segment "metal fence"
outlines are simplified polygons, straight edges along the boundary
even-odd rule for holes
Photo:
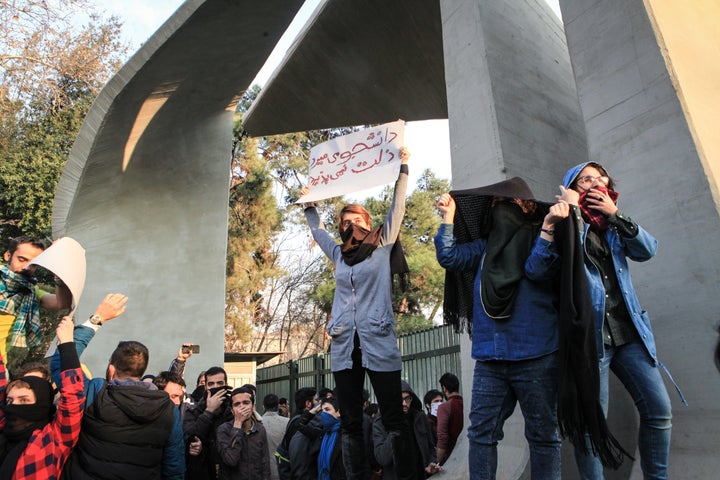
[[[443,372],[451,372],[460,377],[460,340],[458,334],[454,333],[451,326],[444,325],[398,337],[398,344],[402,357],[402,378],[408,382],[420,398],[430,389],[440,389],[438,381]],[[285,397],[294,405],[294,393],[302,387],[335,388],[331,368],[330,355],[318,354],[312,356],[290,361],[286,363],[257,369],[256,384],[258,391],[258,405],[266,394],[273,393],[280,397]],[[370,393],[373,402],[374,396],[371,384],[366,376],[365,387]]]

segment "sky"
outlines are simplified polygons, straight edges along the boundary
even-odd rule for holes
[[[451,179],[450,158],[450,143],[447,119],[407,122],[405,132],[405,144],[411,151],[409,187],[413,188],[422,172],[429,168],[440,178]],[[95,0],[97,7],[105,16],[116,15],[123,21],[123,39],[131,45],[130,52],[133,53],[177,10],[184,0]],[[282,38],[253,82],[263,86],[284,56],[292,41],[315,8],[321,0],[306,0],[286,33]],[[382,187],[375,189],[367,190],[346,196],[349,200],[358,201],[378,194]],[[560,17],[559,0],[546,0],[551,9]]]

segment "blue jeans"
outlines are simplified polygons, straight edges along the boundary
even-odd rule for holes
[[[525,435],[529,445],[532,479],[560,479],[561,474],[560,461],[561,442],[557,431],[557,400],[558,356],[554,353],[536,359],[517,361],[476,361],[474,373],[470,419],[471,424],[468,431],[470,480],[492,480],[496,478],[497,460],[497,444],[504,436],[503,430],[504,422],[513,412],[518,402],[525,420]]]
[[[645,479],[668,479],[667,473],[671,433],[671,403],[658,367],[653,362],[639,339],[619,347],[605,347],[604,357],[599,361],[600,387],[600,400],[603,410],[607,417],[609,391],[608,386],[610,368],[629,392],[639,412],[640,420],[638,443],[642,471]],[[579,449],[575,449],[576,461],[582,480],[600,480],[604,478],[602,464],[592,453],[585,455]]]

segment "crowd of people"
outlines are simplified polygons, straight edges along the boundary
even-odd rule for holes
[[[421,399],[403,378],[392,303],[393,288],[405,288],[408,269],[398,235],[405,211],[409,153],[403,148],[393,199],[383,223],[375,227],[363,206],[348,204],[337,214],[340,243],[326,230],[315,204],[302,205],[312,236],[335,267],[335,291],[329,325],[334,389],[300,388],[294,395],[294,412],[288,400],[269,393],[262,400],[262,414],[253,384],[232,388],[222,366],[207,366],[189,394],[183,371],[193,349],[182,344],[167,371],[147,376],[149,351],[140,341],[121,341],[111,353],[104,378],[88,378],[79,364],[83,352],[99,329],[125,312],[126,295],[108,293],[88,320],[77,325],[67,316],[57,326],[57,347],[48,365],[11,363],[12,380],[8,384],[4,361],[12,352],[39,344],[39,307],[60,311],[69,307],[71,295],[61,281],[53,294],[37,288],[31,260],[45,248],[39,239],[19,237],[11,241],[0,275],[0,478],[133,479],[423,479],[442,471],[463,430],[465,417],[459,377],[448,371]],[[614,182],[600,164],[586,161],[567,171],[555,203],[538,202],[523,179],[516,178],[483,187],[441,194],[437,204],[443,220],[434,239],[438,263],[446,269],[444,315],[447,322],[471,333],[474,368],[468,430],[470,479],[495,479],[498,447],[505,422],[519,403],[525,421],[532,479],[559,479],[561,436],[572,439],[581,478],[603,479],[603,466],[617,467],[627,453],[606,426],[609,370],[613,371],[634,399],[640,418],[638,446],[644,478],[667,478],[672,413],[647,313],[642,310],[630,278],[627,259],[644,262],[654,256],[658,241],[618,209]],[[363,387],[368,375],[377,404]]]

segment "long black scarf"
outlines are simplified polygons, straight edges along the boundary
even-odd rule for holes
[[[625,456],[632,457],[611,433],[599,401],[599,371],[594,322],[594,310],[590,300],[590,293],[584,265],[584,255],[578,223],[575,218],[579,215],[578,208],[573,206],[569,217],[556,225],[554,237],[562,259],[560,281],[559,315],[560,359],[560,374],[558,394],[558,421],[561,434],[572,441],[574,445],[587,453],[585,434],[589,437],[592,451],[606,467],[617,469]]]
[[[481,280],[480,289],[482,305],[485,312],[489,317],[498,320],[510,318],[520,282],[524,276],[524,267],[542,223],[542,217],[537,218],[535,214],[529,215],[523,212],[520,206],[510,201],[503,201],[495,204],[491,211],[492,227],[488,235],[484,258],[481,270]]]

